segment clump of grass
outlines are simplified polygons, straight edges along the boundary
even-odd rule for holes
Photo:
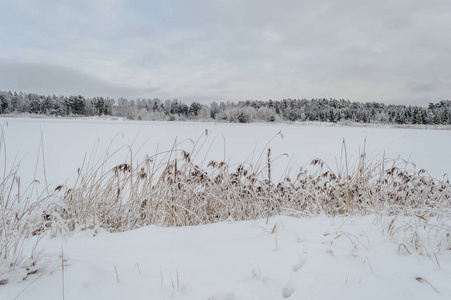
[[[0,177],[0,285],[8,283],[11,279],[16,280],[24,280],[27,276],[40,272],[46,265],[41,253],[37,251],[37,246],[42,237],[43,232],[51,230],[55,233],[64,229],[60,222],[62,220],[58,214],[57,204],[53,195],[48,193],[48,189],[44,188],[40,193],[38,186],[40,184],[36,179],[24,189],[22,189],[20,178],[18,175],[19,164],[16,164],[7,169],[6,154],[6,142],[4,136],[3,128],[0,128],[0,163],[3,167]],[[25,246],[25,245],[28,240],[33,240],[33,247]]]
[[[386,231],[395,238],[402,236],[402,243],[409,252],[428,253],[427,241],[436,241],[433,252],[451,248],[450,232],[451,214],[451,186],[448,180],[439,181],[429,176],[425,170],[416,171],[414,164],[404,160],[368,157],[364,147],[356,162],[348,160],[346,145],[343,139],[341,154],[334,169],[321,159],[314,159],[308,167],[278,181],[270,176],[276,159],[272,159],[268,143],[262,151],[256,162],[244,162],[235,166],[224,161],[207,161],[199,156],[211,135],[207,133],[194,142],[190,151],[180,149],[180,143],[176,141],[171,149],[146,156],[143,160],[137,161],[131,147],[123,147],[112,153],[108,151],[97,160],[94,154],[85,159],[78,171],[78,179],[71,186],[58,186],[52,196],[46,187],[37,202],[23,201],[25,193],[21,192],[16,169],[1,178],[1,209],[3,226],[1,244],[3,261],[10,263],[13,257],[15,265],[19,264],[20,246],[24,239],[47,230],[51,225],[72,230],[77,226],[83,230],[101,227],[112,232],[124,231],[153,224],[164,226],[186,226],[213,223],[229,219],[238,220],[249,220],[268,217],[273,214],[282,214],[296,216],[316,214],[348,216],[374,214],[380,217]],[[125,159],[120,164],[111,164],[123,155]],[[427,238],[419,231],[427,229]],[[397,217],[393,223],[383,221]],[[17,206],[21,214],[16,218]]]
[[[171,282],[173,290],[177,292],[183,292],[185,289],[185,285],[181,281],[179,277],[179,273],[177,268],[176,273],[176,278],[175,282],[171,276]]]
[[[179,150],[176,142],[171,150],[148,156],[141,162],[134,162],[132,150],[127,148],[127,161],[109,168],[105,167],[116,153],[105,156],[96,163],[86,163],[79,171],[79,178],[73,186],[65,188],[63,200],[64,208],[60,213],[67,218],[75,220],[83,229],[101,227],[111,231],[122,231],[152,224],[167,226],[185,226],[218,222],[228,219],[243,220],[266,218],[273,213],[292,215],[312,214],[341,215],[356,215],[373,214],[385,216],[420,216],[437,236],[442,236],[441,245],[446,245],[446,235],[449,234],[451,189],[450,181],[440,181],[430,177],[425,170],[415,171],[415,164],[399,159],[381,159],[367,157],[364,146],[357,162],[352,164],[348,159],[345,141],[343,143],[342,152],[335,170],[320,159],[314,159],[308,168],[301,169],[292,177],[288,176],[276,183],[271,177],[271,151],[266,147],[261,154],[267,151],[266,164],[262,164],[262,154],[255,164],[245,163],[233,166],[224,161],[210,161],[205,167],[195,162],[201,146],[205,144],[206,136],[196,141],[191,151]],[[415,249],[419,251],[421,239],[417,239]],[[396,223],[397,232],[401,231],[401,223]],[[412,229],[420,227],[409,223]],[[431,223],[432,218],[437,218],[436,223]],[[407,234],[409,226],[402,230]]]

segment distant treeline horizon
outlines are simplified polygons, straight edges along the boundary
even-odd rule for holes
[[[287,121],[302,121],[339,122],[347,121],[361,123],[402,124],[451,124],[451,100],[442,100],[436,103],[431,102],[428,106],[387,104],[376,102],[360,102],[331,98],[307,99],[259,100],[251,100],[234,102],[228,101],[214,101],[209,104],[202,104],[195,101],[190,104],[186,104],[176,99],[163,101],[157,98],[139,98],[129,100],[125,98],[114,99],[107,97],[97,97],[42,95],[31,93],[0,91],[0,114],[35,114],[51,116],[110,116],[126,118],[132,120],[165,120],[169,121],[204,120],[212,120],[224,122],[245,123],[260,121],[268,122]]]

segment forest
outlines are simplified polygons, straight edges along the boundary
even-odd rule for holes
[[[353,102],[342,99],[291,99],[260,101],[262,100],[250,100],[235,102],[228,101],[220,102],[213,101],[209,104],[202,104],[198,102],[187,104],[176,99],[166,100],[141,98],[129,100],[124,98],[113,99],[106,97],[97,97],[42,95],[31,93],[0,91],[0,114],[33,114],[59,117],[102,116],[122,117],[131,120],[152,120],[185,121],[210,120],[237,123],[290,121],[295,122],[309,121],[330,122],[346,122],[392,124],[451,124],[451,100],[442,100],[436,103],[429,103],[428,107],[385,104],[376,102]]]

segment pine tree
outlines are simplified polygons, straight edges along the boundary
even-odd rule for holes
[[[435,111],[434,114],[434,124],[436,124],[437,125],[442,123],[441,116],[441,114],[437,111]]]
[[[421,110],[417,110],[415,118],[415,124],[423,124],[423,118]]]
[[[445,108],[444,108],[442,113],[442,117],[441,118],[442,124],[449,124],[450,122],[449,118],[450,118],[448,110]]]
[[[2,114],[6,112],[7,112],[8,105],[8,101],[6,95],[2,94],[0,94],[0,114]]]

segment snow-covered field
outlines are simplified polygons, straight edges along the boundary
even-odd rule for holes
[[[355,161],[363,149],[366,138],[366,152],[369,157],[376,156],[381,160],[385,151],[385,158],[401,158],[415,163],[417,170],[424,168],[435,178],[442,179],[444,174],[451,172],[451,130],[434,130],[325,126],[309,126],[297,124],[248,124],[172,122],[154,122],[111,120],[0,118],[0,124],[4,125],[4,130],[7,147],[7,162],[21,161],[21,177],[24,182],[29,182],[34,179],[35,174],[42,179],[42,160],[40,158],[37,173],[36,166],[41,136],[43,141],[48,184],[58,185],[76,177],[78,168],[82,166],[84,155],[90,155],[98,143],[97,156],[104,154],[107,148],[112,152],[124,146],[131,146],[137,159],[141,159],[147,154],[151,155],[158,151],[170,150],[176,138],[180,149],[190,150],[192,146],[191,140],[196,140],[208,130],[209,136],[196,162],[206,164],[212,159],[220,161],[224,159],[233,163],[256,162],[264,146],[280,131],[284,137],[277,136],[270,144],[274,158],[285,153],[289,155],[280,157],[273,165],[275,169],[275,178],[282,176],[289,165],[306,167],[313,158],[320,158],[326,161],[332,168],[336,166],[335,158],[340,158],[343,139],[346,141],[348,160]],[[116,156],[120,163],[125,158],[125,154]]]
[[[41,244],[48,254],[61,255],[63,248],[67,266],[64,270],[64,299],[298,299],[448,299],[451,295],[451,255],[447,253],[438,257],[442,269],[438,269],[434,261],[427,257],[414,255],[399,255],[397,245],[386,235],[381,235],[381,224],[373,224],[374,217],[360,217],[351,219],[318,217],[300,219],[285,217],[274,217],[267,225],[265,221],[228,222],[190,227],[165,228],[153,226],[122,233],[90,232],[78,232],[64,242],[60,239],[44,239]],[[62,299],[63,290],[61,262],[57,260],[51,274],[31,276],[23,282],[0,286],[1,299],[11,299],[25,289],[18,299]]]
[[[451,295],[451,251],[445,251],[434,256],[408,254],[397,239],[386,232],[389,219],[377,220],[375,216],[355,216],[351,218],[318,216],[301,218],[277,216],[267,220],[236,222],[232,220],[210,225],[166,228],[151,226],[121,233],[109,233],[102,230],[75,231],[65,239],[46,236],[38,245],[52,259],[46,272],[29,275],[27,279],[0,285],[0,299],[63,299],[97,299],[378,299],[449,299]],[[281,177],[287,169],[287,165],[306,166],[314,157],[323,158],[333,169],[336,157],[340,158],[342,139],[346,140],[348,158],[356,159],[363,148],[366,137],[366,152],[370,156],[399,158],[415,162],[417,169],[424,168],[433,176],[442,179],[442,175],[451,171],[451,131],[323,126],[309,126],[294,124],[229,124],[115,121],[0,118],[7,145],[6,162],[20,161],[20,173],[24,182],[30,182],[35,178],[44,181],[42,153],[44,148],[46,181],[53,187],[74,180],[85,156],[95,151],[97,158],[110,147],[110,153],[123,146],[131,146],[138,161],[148,154],[170,149],[177,138],[179,148],[191,149],[191,139],[204,138],[206,129],[209,135],[196,160],[206,165],[210,159],[256,162],[265,145],[281,130],[284,137],[277,136],[270,143],[274,159],[285,152],[289,155],[274,160],[275,175]],[[61,255],[66,263],[63,271],[61,267]],[[119,153],[117,160],[124,159]],[[44,147],[40,147],[41,136]]]

